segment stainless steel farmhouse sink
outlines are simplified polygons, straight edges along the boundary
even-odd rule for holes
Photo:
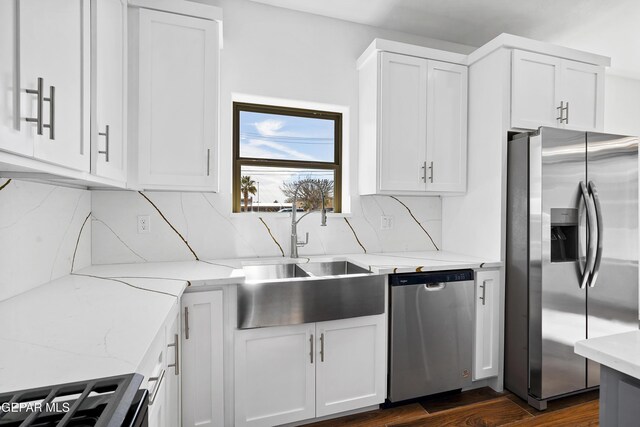
[[[267,281],[300,277],[307,277],[310,275],[300,268],[298,264],[278,264],[260,265],[246,266],[242,268],[247,281]]]
[[[277,264],[244,266],[246,281],[238,287],[238,328],[243,329],[261,327],[298,324],[372,315],[384,313],[384,303],[385,287],[384,276],[371,274],[369,271],[349,262],[337,261],[300,264]]]

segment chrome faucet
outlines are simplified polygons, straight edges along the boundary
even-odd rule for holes
[[[313,210],[305,213],[298,219],[296,219],[297,209],[297,198],[300,187],[304,185],[315,185],[320,191],[322,200],[321,217],[321,226],[326,226],[327,215],[325,205],[325,195],[320,185],[310,181],[307,182],[302,182],[297,185],[294,191],[292,203],[292,213],[291,217],[292,221],[291,226],[291,249],[290,258],[298,258],[298,248],[306,245],[309,241],[309,232],[306,233],[305,241],[302,242],[298,241],[297,232],[297,225],[304,217],[313,212],[318,210]]]

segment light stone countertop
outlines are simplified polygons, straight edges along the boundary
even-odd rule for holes
[[[638,379],[640,379],[640,330],[633,331],[578,341],[575,345],[575,353],[620,372]]]
[[[0,302],[0,392],[4,392],[136,372],[155,337],[173,309],[179,307],[181,294],[190,286],[239,284],[245,281],[241,266],[248,265],[293,262],[350,261],[377,274],[476,268],[499,268],[501,263],[439,251],[398,253],[328,255],[297,258],[262,258],[105,265],[95,265]]]
[[[137,371],[152,342],[173,308],[180,303],[180,296],[188,284],[184,281],[163,279],[114,281],[77,275],[70,275],[0,302],[0,392],[4,392],[130,373]]]
[[[378,274],[384,274],[455,269],[480,268],[499,268],[502,263],[492,260],[488,260],[442,251],[424,251],[422,252],[406,252],[359,254],[322,255],[294,259],[282,257],[229,259],[175,262],[161,262],[128,264],[94,265],[78,272],[84,274],[102,277],[139,278],[168,278],[184,280],[195,286],[204,282],[210,285],[238,284],[243,282],[244,278],[241,266],[261,264],[288,263],[292,262],[301,263],[331,261],[349,261]]]

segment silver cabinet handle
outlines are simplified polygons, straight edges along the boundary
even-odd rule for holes
[[[429,168],[430,172],[429,179],[430,183],[433,183],[434,173],[434,162],[432,161],[431,160]]]
[[[309,342],[310,340],[310,363],[313,364],[314,362],[314,336],[312,333],[310,336]]]
[[[49,139],[54,141],[55,137],[55,86],[50,86],[50,90],[49,97],[45,97],[43,100],[49,102],[49,112],[50,116],[49,120],[49,124],[45,124],[42,126],[49,129]]]
[[[601,263],[602,258],[604,230],[601,205],[598,193],[595,185],[591,180],[588,184],[588,188],[593,198],[597,225],[597,235],[596,252],[594,264],[589,283],[589,287],[595,287]]]
[[[105,156],[105,161],[109,163],[110,142],[110,126],[106,124],[105,128],[105,132],[98,132],[99,137],[100,136],[104,136],[105,138],[105,150],[101,151],[98,151],[99,154],[104,154]]]
[[[207,176],[210,176],[210,157],[211,149],[207,149]]]
[[[478,298],[481,300],[482,300],[482,304],[483,306],[486,305],[486,288],[487,282],[490,280],[483,280],[482,285],[481,283],[480,287],[482,290],[482,296]]]
[[[43,132],[43,119],[42,121],[43,113],[43,100],[44,102],[43,93],[43,78],[39,77],[37,79],[37,89],[27,89],[25,93],[36,95],[37,99],[36,117],[34,118],[32,117],[24,119],[28,122],[32,123],[36,123],[37,134],[42,136]]]
[[[174,349],[174,355],[175,355],[173,364],[169,364],[166,366],[170,367],[173,367],[175,375],[179,375],[180,373],[179,360],[179,336],[178,334],[174,334],[174,342],[167,345],[169,346],[166,347],[173,347]]]
[[[424,161],[422,167],[421,166],[422,172],[422,181],[426,183],[427,177],[426,173],[427,165],[426,167],[427,163],[428,162]]]
[[[150,392],[149,406],[153,405],[154,402],[158,392],[160,388],[165,375],[165,371],[164,368],[159,376],[151,377],[148,380],[148,382],[154,382],[157,384],[156,385],[151,393]]]
[[[559,113],[559,117],[556,118],[556,120],[558,120],[561,124],[563,121],[564,103],[564,101],[561,101],[560,106],[555,109],[557,109]]]
[[[324,353],[325,342],[324,333],[321,333],[320,340],[321,347],[320,352],[321,362],[324,362]]]
[[[185,307],[185,339],[189,340],[189,314],[188,307]]]
[[[580,283],[580,289],[584,289],[588,282],[595,263],[597,242],[596,241],[596,231],[597,227],[595,223],[596,219],[596,208],[584,182],[580,181],[580,187],[581,191],[587,211],[587,220],[589,235],[589,239],[587,245],[587,260]]]
[[[558,123],[563,123],[568,124],[569,122],[569,102],[566,102],[566,106],[564,102],[565,101],[561,101],[560,106],[556,108],[559,112],[559,117],[555,118],[560,122]]]

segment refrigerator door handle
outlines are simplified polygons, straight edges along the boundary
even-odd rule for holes
[[[599,196],[595,184],[590,180],[588,184],[588,189],[593,199],[596,217],[597,227],[597,235],[596,252],[594,264],[589,283],[589,287],[595,287],[602,259],[603,239],[603,230],[602,211]]]
[[[589,281],[591,273],[593,270],[595,263],[596,248],[597,244],[595,230],[596,232],[596,213],[595,206],[586,186],[584,181],[580,181],[580,186],[582,194],[587,211],[587,222],[589,238],[587,244],[586,264],[580,282],[580,289],[584,289]]]

